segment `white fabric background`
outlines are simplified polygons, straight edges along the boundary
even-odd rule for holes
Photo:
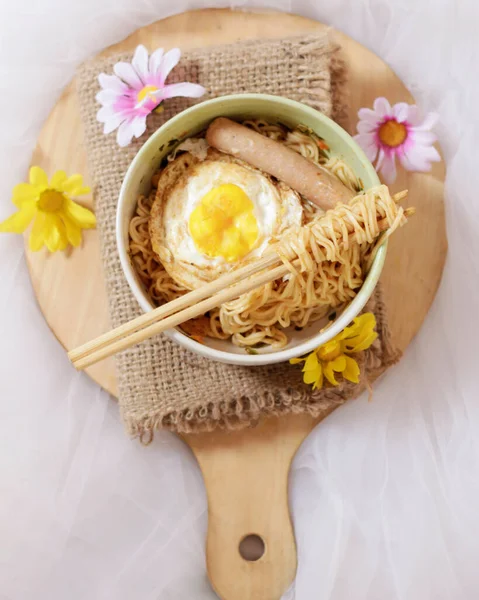
[[[295,588],[288,597],[298,600],[473,600],[479,597],[479,476],[478,293],[479,219],[477,145],[479,134],[477,69],[479,6],[475,0],[265,0],[237,2],[234,7],[268,6],[305,15],[335,25],[379,54],[392,65],[425,109],[440,111],[439,136],[447,162],[447,220],[450,249],[442,286],[425,325],[400,364],[377,387],[373,403],[362,398],[338,410],[315,430],[297,455],[291,477],[292,507],[299,548],[299,568]],[[20,237],[0,235],[0,600],[84,600],[204,600],[215,597],[206,579],[203,541],[206,528],[206,501],[200,473],[189,450],[173,435],[163,434],[146,450],[126,437],[114,402],[84,375],[76,373],[44,321],[33,296]],[[79,62],[142,25],[192,7],[227,6],[227,2],[140,0],[22,0],[0,0],[0,219],[11,213],[10,190],[24,177],[39,128]]]

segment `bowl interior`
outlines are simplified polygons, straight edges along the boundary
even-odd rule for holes
[[[158,168],[163,158],[169,154],[179,142],[204,130],[215,117],[223,116],[238,120],[262,118],[272,123],[281,123],[289,127],[305,125],[327,141],[333,155],[344,159],[362,181],[365,189],[380,184],[376,172],[360,148],[344,130],[321,113],[302,104],[275,96],[247,94],[223,97],[196,105],[171,119],[153,134],[140,150],[128,169],[121,189],[117,217],[117,237],[120,256],[127,280],[143,310],[147,311],[153,308],[129,259],[128,246],[128,226],[135,209],[138,195],[149,193],[151,177]],[[293,327],[288,331],[289,343],[285,348],[278,350],[263,348],[256,350],[257,354],[252,355],[228,341],[216,340],[207,338],[204,345],[193,340],[178,330],[169,330],[168,335],[189,349],[223,362],[257,365],[283,361],[307,352],[330,339],[345,327],[360,311],[372,293],[379,277],[385,259],[386,244],[377,253],[363,286],[352,302],[341,311],[336,311],[322,321],[317,321],[297,332]],[[328,321],[331,327],[321,333],[320,331]]]

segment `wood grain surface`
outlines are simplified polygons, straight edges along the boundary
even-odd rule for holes
[[[296,568],[296,552],[287,499],[287,478],[292,459],[298,447],[317,422],[306,415],[266,420],[255,428],[233,433],[222,432],[184,436],[197,458],[204,477],[209,502],[209,521],[207,545],[207,562],[210,579],[219,596],[225,600],[278,600],[292,582]],[[409,188],[409,202],[418,208],[417,214],[408,226],[393,236],[382,278],[388,307],[393,340],[403,351],[421,326],[439,285],[447,250],[443,200],[444,166],[436,163],[431,174],[407,174],[401,171],[392,191]],[[110,329],[97,231],[86,231],[82,248],[66,253],[26,252],[33,285],[39,304],[52,331],[68,351]],[[282,37],[325,29],[324,25],[301,17],[278,13],[252,13],[211,9],[186,13],[160,21],[137,31],[127,39],[107,49],[104,53],[133,50],[138,43],[143,43],[151,50],[159,46],[187,48],[222,44],[245,39]],[[89,180],[74,80],[66,89],[43,126],[31,163],[39,165],[50,174],[58,169],[82,173]],[[350,38],[337,33],[349,68],[348,94],[350,123],[355,124],[360,106],[371,106],[375,97],[385,95],[390,102],[413,101],[403,84],[382,60]],[[113,359],[109,359],[87,369],[87,374],[113,395],[118,395]],[[241,558],[238,547],[241,539],[248,534],[257,534],[265,541],[265,554],[255,562]]]

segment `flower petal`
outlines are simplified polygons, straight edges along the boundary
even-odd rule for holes
[[[145,132],[146,128],[146,115],[140,115],[135,118],[132,122],[132,126],[133,134],[136,138],[138,138]]]
[[[409,112],[412,105],[402,102],[395,104],[392,108],[392,113],[396,119],[396,121],[402,123],[408,120]]]
[[[316,383],[320,376],[321,372],[321,367],[322,366],[318,365],[317,369],[309,371],[304,372],[303,375],[303,379],[304,383],[309,384],[316,384]]]
[[[81,227],[72,219],[65,213],[59,215],[65,227],[66,238],[67,236],[68,241],[72,246],[77,247],[81,245],[82,235]]]
[[[375,132],[378,126],[375,122],[375,125],[365,121],[360,121],[357,125],[357,130],[359,134],[369,134]]]
[[[311,371],[317,369],[317,368],[319,364],[318,358],[316,352],[311,352],[306,359],[303,371]]]
[[[367,329],[362,329],[359,335],[353,338],[349,339],[344,342],[345,351],[349,353],[359,352],[371,346],[374,342],[378,335],[374,330]]]
[[[316,380],[313,385],[312,389],[314,390],[317,389],[321,389],[323,385],[323,379],[324,381],[322,365],[320,364],[319,363],[318,370],[318,374]]]
[[[373,312],[367,312],[360,315],[354,319],[354,324],[361,328],[366,328],[372,330],[376,327],[376,318]]]
[[[372,162],[374,161],[376,157],[378,152],[378,148],[376,144],[376,138],[374,134],[361,134],[353,136],[354,138],[364,151],[368,159]]]
[[[57,215],[53,213],[46,213],[45,218],[44,232],[45,232],[44,238],[45,244],[50,252],[55,252],[65,248],[67,244],[67,239],[64,226]]]
[[[145,85],[149,74],[148,61],[148,52],[145,46],[140,44],[136,49],[133,58],[132,62],[132,66],[142,81],[143,85]]]
[[[138,90],[142,88],[143,84],[141,79],[133,67],[130,63],[123,62],[119,62],[114,65],[114,70],[115,74],[133,89]]]
[[[361,328],[359,323],[358,323],[356,319],[354,319],[353,323],[349,326],[345,328],[341,334],[339,334],[339,339],[349,339],[356,336],[360,333]]]
[[[339,385],[338,384],[337,380],[335,378],[334,373],[331,362],[329,362],[325,364],[323,369],[324,375],[329,382],[330,383],[335,386]]]
[[[33,201],[28,201],[23,203],[22,208],[2,222],[0,224],[0,232],[15,233],[23,233],[31,222],[36,210],[36,203]]]
[[[149,67],[150,75],[155,75],[158,70],[161,64],[163,56],[164,53],[163,48],[159,48],[153,52],[150,57],[149,62]]]
[[[361,315],[355,318],[353,324],[349,329],[349,335],[342,342],[342,346],[343,352],[358,352],[369,347],[377,337],[377,333],[373,330],[376,326],[376,319],[374,314],[370,312]]]
[[[99,82],[101,87],[105,90],[110,90],[117,95],[122,94],[128,91],[128,87],[120,78],[115,75],[108,75],[104,73],[100,73],[98,77]]]
[[[342,373],[343,377],[348,380],[354,383],[359,383],[360,369],[357,361],[353,358],[345,355],[346,367]]]
[[[361,108],[358,112],[358,118],[362,121],[366,122],[376,127],[380,124],[381,118],[374,110],[367,108]]]
[[[131,141],[134,136],[133,125],[133,120],[129,119],[122,122],[118,129],[117,134],[117,142],[119,146],[124,147],[128,145]]]
[[[165,54],[162,60],[158,71],[160,78],[160,85],[164,85],[166,79],[173,68],[177,65],[179,61],[181,56],[181,52],[179,48],[173,48]]]
[[[433,162],[439,162],[441,161],[441,157],[439,153],[435,147],[431,146],[426,149],[422,149],[425,153],[426,157],[427,160]]]
[[[393,152],[384,153],[384,159],[381,166],[380,172],[384,180],[388,185],[393,183],[395,181],[397,172],[396,173],[395,156]]]
[[[312,352],[306,359],[305,365],[303,369],[303,381],[307,384],[312,384],[314,389],[321,388],[323,380],[322,366],[318,359],[316,352]]]
[[[420,130],[411,127],[410,136],[410,140],[415,144],[423,146],[429,146],[433,144],[437,141],[437,136],[432,131]]]
[[[49,241],[52,234],[53,225],[52,221],[48,217],[47,213],[43,213],[43,217],[42,234],[43,243],[49,250],[51,245],[47,245],[47,239],[49,239]],[[39,228],[40,230],[40,225]]]
[[[29,178],[30,184],[43,188],[48,187],[48,178],[44,170],[37,166],[32,166],[29,173]]]
[[[36,200],[38,196],[38,192],[35,187],[28,183],[21,183],[16,185],[13,189],[12,194],[12,203],[20,209],[24,203],[29,201]]]
[[[289,363],[293,365],[298,364],[305,361],[307,359],[303,358],[294,358],[289,360]]]
[[[63,191],[74,196],[77,196],[87,194],[90,192],[90,188],[83,185],[83,176],[79,174],[73,174],[61,184],[61,191]]]
[[[62,251],[65,250],[68,245],[68,240],[66,236],[67,235],[63,235],[62,234],[60,243],[58,246],[58,251]]]
[[[363,338],[362,339],[360,343],[359,343],[349,350],[351,352],[360,352],[369,348],[374,342],[377,338],[378,336],[377,332],[373,331]]]
[[[203,95],[207,91],[202,85],[186,82],[167,85],[160,91],[162,99],[166,99],[174,97],[186,97],[197,98]]]
[[[335,359],[331,362],[331,366],[334,372],[341,372],[345,370],[346,366],[346,362],[345,357],[344,355],[340,355]]]
[[[91,193],[91,188],[88,186],[82,186],[74,189],[71,193],[72,196],[77,197],[87,195]]]
[[[112,117],[118,114],[118,111],[116,111],[113,105],[106,105],[102,106],[98,111],[96,117],[98,122],[105,122]]]
[[[351,336],[349,332],[351,328],[350,327],[346,327],[345,329],[336,336],[335,336],[334,340],[339,341],[343,340]]]
[[[95,227],[96,223],[96,218],[93,212],[68,198],[66,198],[64,204],[64,211],[67,216],[73,220],[76,224],[82,228],[88,229]]]
[[[436,124],[439,118],[439,114],[435,113],[436,112],[431,112],[426,115],[419,123],[415,124],[415,129],[420,130],[426,131],[427,130],[431,130]]]
[[[392,109],[387,99],[383,97],[377,97],[374,102],[374,109],[378,116],[382,118],[386,116],[391,116],[392,112]]]
[[[43,211],[38,211],[29,237],[29,245],[30,249],[34,252],[38,251],[42,248],[44,244],[45,224],[46,213]]]
[[[54,214],[52,213],[45,213],[45,222],[43,226],[44,237],[45,245],[50,252],[56,252],[60,244],[60,233],[58,229],[58,224]]]
[[[45,242],[50,251],[53,252],[64,250],[68,245],[68,241],[64,225],[60,218],[58,214],[47,214],[47,222],[51,220],[50,237],[45,237]]]
[[[120,96],[119,94],[111,90],[103,90],[98,92],[95,97],[97,102],[105,106],[110,106],[114,105]]]
[[[385,156],[385,151],[382,149],[384,148],[379,148],[376,165],[375,166],[376,171],[378,171],[380,170],[384,160]]]
[[[399,158],[404,168],[409,171],[415,171],[426,172],[431,169],[431,162],[439,162],[441,158],[437,150],[432,146],[423,146],[416,144],[406,151],[400,154],[399,153]]]
[[[114,112],[122,114],[125,118],[129,118],[130,114],[136,114],[135,107],[137,100],[137,92],[133,91],[127,95],[119,96],[113,106]]]
[[[108,134],[117,129],[126,118],[123,114],[117,113],[108,119],[104,122],[103,133]]]
[[[55,172],[51,178],[50,180],[50,184],[49,184],[51,188],[63,191],[63,187],[62,186],[63,184],[67,179],[66,171],[60,170],[56,172]]]

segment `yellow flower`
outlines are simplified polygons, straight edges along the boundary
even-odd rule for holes
[[[291,359],[289,363],[294,364],[304,362],[303,373],[304,382],[313,386],[313,390],[322,388],[324,377],[334,386],[339,385],[335,377],[335,373],[339,373],[346,379],[354,383],[359,383],[360,368],[356,360],[349,355],[365,350],[370,347],[378,335],[374,330],[376,323],[374,313],[365,313],[355,318],[352,324],[332,339],[319,347],[306,357]]]
[[[39,167],[34,166],[30,169],[29,178],[29,183],[20,183],[14,187],[12,201],[19,210],[0,224],[0,232],[23,233],[33,220],[33,225],[29,239],[29,246],[32,251],[38,251],[45,245],[50,252],[65,249],[69,243],[73,246],[80,246],[82,235],[81,230],[92,228],[96,225],[95,215],[89,210],[74,202],[69,196],[79,196],[90,193],[89,187],[83,186],[83,179],[81,175],[77,174],[68,177],[64,171],[57,171],[51,178],[49,183],[46,173]]]

